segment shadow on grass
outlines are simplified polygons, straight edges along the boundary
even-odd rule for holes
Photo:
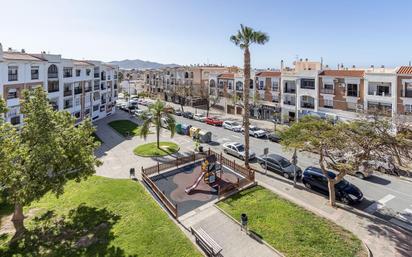
[[[0,256],[71,256],[75,257],[80,256],[99,256],[122,257],[126,256],[123,249],[114,246],[110,246],[115,237],[112,231],[113,227],[121,217],[105,209],[99,209],[83,205],[79,205],[78,207],[69,211],[67,215],[57,216],[54,211],[49,211],[40,216],[34,218],[32,221],[34,225],[28,229],[21,239],[15,242],[11,243],[7,249],[0,250]]]

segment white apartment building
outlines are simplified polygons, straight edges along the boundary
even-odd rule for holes
[[[53,108],[57,110],[67,111],[77,118],[77,123],[86,118],[90,118],[94,120],[100,119],[112,114],[114,111],[114,106],[117,95],[117,81],[118,67],[106,64],[99,61],[81,61],[63,58],[59,55],[42,53],[38,54],[31,54],[23,52],[11,51],[3,51],[0,43],[0,94],[6,101],[8,112],[5,119],[15,125],[21,125],[22,121],[22,116],[20,112],[20,101],[23,89],[29,89],[40,86],[48,93],[48,97]]]

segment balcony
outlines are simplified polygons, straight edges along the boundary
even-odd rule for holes
[[[402,89],[401,92],[401,97],[410,98],[412,98],[412,91],[411,89],[405,90]]]
[[[59,90],[59,86],[57,85],[58,86],[54,85],[49,85],[48,88],[48,93],[52,93],[60,91]]]
[[[91,92],[92,91],[92,87],[90,86],[85,88],[85,92]]]
[[[74,92],[75,95],[83,93],[82,92],[82,88],[76,88],[75,87]]]
[[[73,103],[71,102],[65,102],[64,105],[64,109],[68,109],[73,107]]]
[[[94,73],[94,78],[99,78],[99,73],[97,72],[98,73]]]
[[[51,79],[57,79],[58,77],[58,72],[49,72],[48,74],[48,78]]]
[[[334,89],[325,88],[321,88],[321,93],[324,94],[334,94]]]
[[[286,87],[284,90],[284,93],[288,93],[295,94],[296,92],[296,88],[290,88]]]
[[[71,89],[70,90],[66,90],[65,89],[64,94],[65,98],[67,96],[72,96],[73,92]]]
[[[391,93],[389,89],[387,90],[370,90],[372,89],[368,90],[368,95],[373,96],[374,96],[391,97]]]

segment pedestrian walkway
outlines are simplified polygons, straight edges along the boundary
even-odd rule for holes
[[[280,179],[274,179],[263,174],[257,173],[256,178],[259,184],[267,188],[277,194],[311,211],[332,221],[350,231],[363,240],[371,250],[374,257],[381,256],[406,256],[412,256],[412,234],[392,224],[367,213],[357,210],[348,206],[342,206],[335,208],[329,206],[327,198],[320,196],[308,191],[300,186],[296,188]]]
[[[259,242],[252,238],[243,231],[240,230],[240,226],[224,214],[213,205],[210,205],[204,208],[200,207],[200,208],[179,219],[186,228],[194,227],[195,229],[200,227],[208,233],[223,249],[221,255],[227,257],[248,257],[252,256],[267,257],[275,257],[280,256],[264,244]]]

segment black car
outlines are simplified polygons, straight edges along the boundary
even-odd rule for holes
[[[192,112],[184,112],[183,111],[182,116],[186,118],[193,119],[194,115]]]
[[[295,170],[296,167],[296,174],[298,178],[302,176],[302,169],[297,166],[293,165],[290,161],[283,157],[279,155],[275,154],[270,154],[268,155],[262,155],[258,157],[257,158],[258,163],[264,168],[266,168],[266,164],[268,170],[273,171],[279,173],[283,176],[288,179],[293,179]]]
[[[303,173],[302,181],[305,186],[310,189],[312,188],[317,190],[327,195],[329,193],[327,177],[323,173],[321,169],[316,167],[308,167]],[[340,201],[346,204],[352,204],[361,202],[363,199],[363,194],[358,187],[343,179],[335,185],[336,198]],[[336,174],[330,171],[329,170],[328,175],[331,178],[335,178]]]
[[[279,134],[277,133],[271,133],[267,136],[270,141],[278,143],[281,141],[281,138]]]
[[[178,109],[175,109],[174,114],[178,116],[182,116],[182,112]]]

